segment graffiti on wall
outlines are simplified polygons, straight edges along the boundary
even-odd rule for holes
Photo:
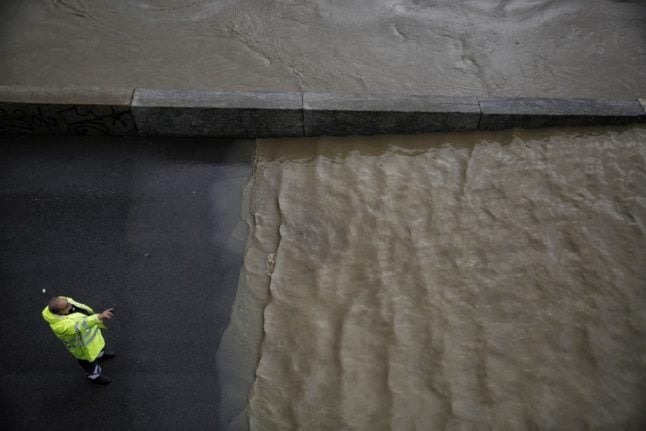
[[[136,131],[135,120],[129,107],[62,105],[36,105],[0,103],[0,133],[34,133],[84,135],[116,135],[131,134]]]

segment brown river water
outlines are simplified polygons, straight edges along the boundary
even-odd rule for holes
[[[275,430],[424,430],[643,429],[646,417],[646,127],[620,129],[584,129],[378,137],[265,140],[258,143],[255,181],[249,192],[251,232],[236,309],[218,355],[225,388],[234,396],[223,402],[222,411],[237,418],[228,429]]]
[[[79,86],[110,86],[262,91],[300,91],[354,93],[525,96],[630,98],[646,96],[646,1],[634,0],[236,0],[5,0],[0,2],[0,84]]]

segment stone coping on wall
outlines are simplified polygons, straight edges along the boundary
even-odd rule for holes
[[[345,135],[399,134],[529,128],[583,126],[607,126],[646,122],[646,99],[640,98],[618,100],[602,99],[567,99],[488,97],[455,97],[416,95],[361,95],[295,92],[226,92],[187,90],[100,88],[57,88],[0,86],[0,134],[140,135],[145,136],[194,136],[240,138]]]

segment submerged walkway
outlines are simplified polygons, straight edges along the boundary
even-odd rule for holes
[[[0,417],[4,430],[135,429],[212,429],[217,423],[220,391],[216,377],[215,353],[228,321],[242,261],[244,242],[231,237],[240,217],[241,190],[251,176],[250,155],[253,147],[242,142],[183,140],[180,146],[170,139],[50,137],[5,137],[0,160],[0,210],[2,215],[0,284],[5,310],[0,315],[5,351],[0,360]],[[118,355],[103,368],[113,381],[109,387],[97,387],[86,381],[80,368],[53,335],[39,314],[49,298],[57,294],[67,294],[100,309],[115,304],[115,315],[105,336]]]

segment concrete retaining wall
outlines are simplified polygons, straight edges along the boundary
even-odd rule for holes
[[[592,99],[496,98],[387,95],[350,95],[306,93],[222,92],[175,90],[74,88],[53,89],[30,87],[0,86],[0,134],[36,134],[179,136],[235,137],[240,138],[339,135],[403,134],[448,131],[496,130],[519,127],[523,128],[614,125],[646,122],[646,99],[639,98],[622,100]]]

